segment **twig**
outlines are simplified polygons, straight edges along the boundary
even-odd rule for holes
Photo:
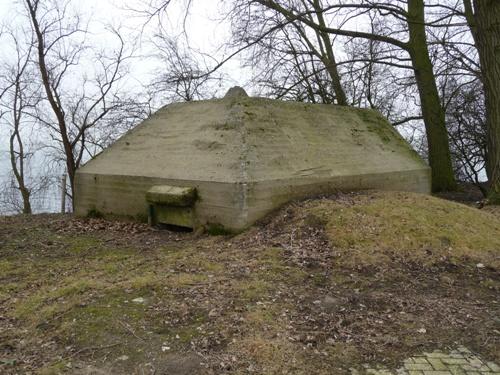
[[[205,282],[190,283],[186,283],[183,285],[194,286],[192,287],[199,286],[204,286],[223,282],[231,280],[228,278],[221,278],[219,279],[213,280]]]
[[[143,341],[147,341],[144,338],[140,337],[137,335],[135,333],[129,325],[125,323],[120,320],[117,321],[130,333],[135,337]]]
[[[79,350],[71,355],[70,354],[70,358],[71,358],[83,352],[93,350],[91,351],[101,350],[117,346],[122,344],[123,343],[120,342],[116,343],[104,346],[100,346],[81,348],[83,349]]]

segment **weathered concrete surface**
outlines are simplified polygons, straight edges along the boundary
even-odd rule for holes
[[[169,105],[160,110],[77,171],[75,201],[77,215],[84,215],[92,208],[108,215],[122,215],[144,218],[147,213],[145,194],[153,185],[168,185],[197,188],[198,198],[194,208],[197,225],[220,224],[229,229],[238,230],[246,227],[270,211],[293,198],[332,192],[337,189],[365,189],[369,188],[412,191],[426,193],[430,192],[430,175],[428,167],[378,112],[330,105],[316,105],[246,97],[238,90],[237,94],[221,99]]]
[[[151,203],[155,203],[168,205],[173,206],[192,206],[196,199],[196,189],[191,187],[181,187],[166,185],[157,185],[154,186],[146,192],[146,200]]]

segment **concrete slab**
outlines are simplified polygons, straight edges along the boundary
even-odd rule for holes
[[[167,185],[157,185],[159,186],[154,186],[147,191],[145,197],[148,202],[152,203],[168,205],[173,206],[178,206],[182,207],[194,205],[196,198],[196,189],[191,187],[179,187]]]

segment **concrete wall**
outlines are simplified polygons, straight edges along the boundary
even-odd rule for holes
[[[195,215],[199,224],[220,223],[231,229],[236,229],[246,226],[246,221],[241,214],[242,202],[240,185],[232,183],[197,182],[181,180],[174,180],[146,177],[109,175],[89,174],[78,173],[75,180],[75,215],[86,216],[91,209],[110,217],[120,217],[143,221],[147,220],[147,205],[145,197],[146,192],[154,185],[170,185],[196,188],[200,197],[195,206]]]
[[[430,169],[419,169],[412,171],[405,171],[325,178],[295,178],[284,180],[261,181],[248,184],[236,183],[199,182],[142,177],[88,174],[77,174],[76,181],[75,213],[83,217],[92,209],[111,217],[127,217],[131,219],[145,221],[147,216],[146,191],[155,185],[168,185],[196,187],[200,198],[195,205],[195,214],[197,225],[220,224],[229,230],[238,231],[247,227],[267,214],[290,200],[332,193],[341,190],[377,189],[386,190],[396,190],[426,193],[430,192]]]

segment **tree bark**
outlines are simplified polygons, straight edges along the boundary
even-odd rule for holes
[[[464,4],[468,23],[473,35],[481,64],[482,81],[484,88],[485,100],[487,135],[487,152],[486,169],[490,184],[488,196],[491,203],[500,204],[500,1],[496,0],[474,0],[474,9],[473,11],[469,0],[464,0]]]
[[[23,203],[23,214],[32,214],[32,211],[30,199],[30,192],[25,183],[24,168],[24,155],[23,144],[19,132],[17,125],[13,133],[10,138],[10,156],[11,166],[18,185],[18,188],[21,194],[22,199]],[[16,160],[15,141],[18,143],[19,150],[17,151],[19,160],[19,168]]]
[[[315,30],[316,32],[322,40],[325,48],[326,56],[322,56],[322,61],[326,68],[329,74],[332,81],[332,86],[337,100],[337,104],[347,106],[348,104],[346,95],[342,85],[340,76],[338,72],[338,68],[333,50],[332,42],[328,33],[321,31]],[[322,11],[322,7],[319,0],[314,0],[313,4],[316,12],[317,12],[318,22],[319,25],[324,28],[326,25],[323,15]]]
[[[422,114],[425,125],[428,144],[429,161],[432,171],[432,188],[433,192],[456,190],[456,185],[452,165],[444,110],[441,104],[432,64],[429,55],[425,27],[424,4],[423,0],[408,0],[408,24],[409,34],[408,51],[411,58],[420,97]]]
[[[23,74],[28,62],[27,58],[20,71],[17,72],[15,76],[12,113],[13,121],[13,131],[10,137],[9,144],[10,160],[13,173],[17,182],[17,187],[21,194],[23,205],[23,214],[32,214],[32,209],[30,199],[30,191],[26,185],[25,174],[25,154],[23,141],[20,132],[21,120],[24,109],[23,104],[21,81]]]
[[[66,188],[66,174],[63,174],[61,180],[61,212],[62,214],[66,213],[66,193],[67,195]]]
[[[37,10],[38,2],[31,0],[25,0],[36,38],[36,42],[38,55],[38,66],[42,79],[42,83],[50,105],[55,115],[57,120],[62,143],[65,155],[65,159],[68,177],[69,177],[73,207],[74,209],[74,179],[77,167],[73,153],[73,149],[68,134],[64,110],[59,105],[60,101],[57,92],[52,90],[52,84],[46,62],[45,58],[46,54],[45,47],[45,37],[38,20],[37,15]]]

